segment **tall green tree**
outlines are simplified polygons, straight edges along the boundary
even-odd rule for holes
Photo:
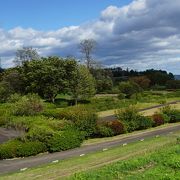
[[[79,65],[76,72],[76,76],[75,76],[73,85],[71,90],[73,97],[75,101],[75,104],[77,104],[78,100],[87,99],[91,97],[95,94],[95,81],[93,77],[89,71],[85,66],[81,65]]]
[[[47,99],[52,102],[54,102],[56,97],[58,93],[63,93],[68,90],[71,79],[74,73],[73,73],[76,69],[76,64],[75,60],[69,59],[65,59],[57,57],[50,57],[46,58],[42,58],[41,60],[33,60],[29,62],[24,62],[22,67],[21,68],[21,73],[23,77],[24,80],[26,93],[37,93],[42,97]]]

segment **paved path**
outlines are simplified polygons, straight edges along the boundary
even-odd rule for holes
[[[180,102],[180,100],[175,101],[164,104],[156,105],[157,106],[152,106],[147,108],[139,109],[138,112],[140,112],[153,109],[163,107],[169,105],[176,104]],[[101,120],[108,121],[116,120],[117,119],[115,115],[111,115],[107,116],[98,118]]]
[[[33,157],[22,158],[18,159],[8,160],[0,160],[0,174],[18,171],[19,170],[23,168],[27,168],[36,167],[36,166],[46,164],[56,160],[60,160],[67,159],[73,157],[80,156],[81,154],[85,154],[95,152],[99,150],[101,150],[105,148],[109,148],[121,145],[125,143],[129,143],[138,141],[142,139],[144,139],[158,135],[164,135],[172,132],[179,131],[180,131],[180,124],[178,124],[172,127],[168,127],[161,129],[150,131],[146,131],[140,134],[126,137],[118,140],[111,141],[90,145],[89,145],[74,149],[62,152],[60,152],[49,154],[44,154]]]
[[[6,141],[8,141],[8,140],[19,136],[22,135],[21,133],[12,129],[8,129],[0,127],[0,144]]]

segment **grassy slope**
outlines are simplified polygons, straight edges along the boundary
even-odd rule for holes
[[[147,154],[143,156],[139,156],[129,160],[123,161],[119,161],[103,167],[96,170],[87,171],[82,173],[79,173],[74,175],[67,179],[80,180],[78,179],[89,180],[96,180],[94,179],[101,180],[107,179],[109,180],[113,179],[134,180],[138,180],[145,179],[143,180],[157,179],[155,180],[162,179],[169,179],[176,180],[180,179],[180,144],[175,144],[171,145],[167,145],[163,148],[161,148],[157,151],[154,152],[150,154]]]
[[[115,148],[109,149],[106,151],[102,151],[94,153],[88,154],[82,157],[77,157],[66,160],[64,160],[58,163],[52,164],[47,165],[36,168],[30,169],[26,171],[13,174],[5,175],[0,177],[0,179],[5,180],[3,179],[10,180],[22,180],[27,179],[25,180],[34,179],[44,179],[42,180],[51,179],[61,179],[71,175],[77,172],[85,171],[90,169],[94,169],[110,163],[117,162],[117,161],[129,159],[136,156],[141,155],[149,154],[149,153],[159,149],[161,149],[165,146],[174,144],[176,141],[176,135],[180,135],[180,131],[175,134],[169,134],[168,136],[164,136],[156,138],[151,138],[142,142],[138,142],[129,144],[126,146],[120,146]]]

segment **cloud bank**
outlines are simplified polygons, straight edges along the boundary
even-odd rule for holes
[[[31,46],[37,49],[41,56],[54,55],[65,56],[72,55],[80,59],[82,56],[79,52],[78,45],[81,40],[88,38],[94,38],[97,42],[97,46],[94,54],[94,58],[103,64],[109,66],[117,66],[133,68],[139,70],[150,68],[163,69],[180,74],[180,20],[180,0],[135,0],[128,5],[123,7],[109,6],[103,11],[98,19],[91,22],[87,22],[78,26],[71,26],[52,31],[38,31],[32,28],[26,29],[19,27],[6,31],[7,30],[0,29],[0,43],[1,41],[0,56],[4,67],[12,66],[12,61],[14,58],[16,50],[24,46]]]

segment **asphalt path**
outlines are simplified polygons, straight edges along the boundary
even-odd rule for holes
[[[49,154],[43,154],[32,157],[23,158],[8,160],[0,160],[0,174],[8,173],[13,172],[19,171],[25,168],[30,168],[46,164],[51,163],[54,161],[68,159],[72,157],[76,157],[90,153],[98,151],[101,151],[106,148],[110,148],[118,146],[125,144],[129,144],[130,143],[139,141],[143,139],[146,140],[146,138],[154,137],[158,135],[165,135],[176,131],[180,131],[180,124],[176,124],[178,125],[172,127],[168,127],[161,129],[150,131],[146,131],[140,134],[127,136],[118,140],[110,141],[91,145],[87,145],[79,148],[73,149],[66,151]]]

